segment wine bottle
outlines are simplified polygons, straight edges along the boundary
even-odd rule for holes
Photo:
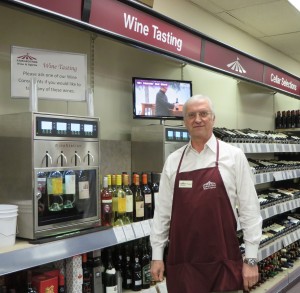
[[[275,118],[275,129],[281,129],[282,127],[282,121],[281,112],[279,111],[277,111],[277,114]]]
[[[49,211],[53,212],[60,211],[63,209],[63,197],[62,199],[63,191],[63,178],[62,174],[58,171],[52,171],[47,179],[47,183],[48,201],[48,207]]]
[[[82,293],[91,293],[92,291],[92,277],[90,268],[88,267],[87,260],[87,254],[85,253],[83,254],[82,255],[82,266],[83,278],[82,289]]]
[[[150,267],[150,256],[148,250],[146,239],[144,239],[143,244],[141,261],[142,271],[142,289],[146,289],[150,287],[151,280]]]
[[[140,221],[144,220],[144,198],[141,191],[140,187],[139,176],[140,175],[136,174],[135,179],[135,186],[134,203],[135,203],[134,208],[134,222]]]
[[[118,245],[116,249],[116,257],[115,264],[117,280],[117,293],[122,293],[123,275],[124,275],[123,270],[123,257],[121,249],[121,245]]]
[[[107,266],[105,273],[105,292],[108,293],[116,293],[117,291],[117,281],[116,270],[113,264],[112,258],[111,249],[108,249],[108,253]]]
[[[135,291],[140,291],[142,288],[142,270],[141,268],[137,245],[134,245],[134,256],[132,274],[132,290]]]
[[[126,222],[126,196],[124,191],[122,188],[122,178],[120,174],[116,175],[116,189],[114,193],[114,197],[113,200],[115,200],[116,207],[114,206],[117,210],[116,210],[114,222],[114,226],[120,226],[125,224],[124,221],[125,220]]]
[[[141,191],[144,198],[144,219],[151,219],[152,217],[152,197],[151,190],[148,184],[147,175],[148,174],[144,173],[142,175],[142,182]]]
[[[58,293],[64,293],[66,292],[65,287],[65,277],[64,275],[60,273],[59,275],[58,282]]]
[[[282,128],[287,128],[286,117],[286,111],[282,111]]]
[[[155,204],[156,204],[159,191],[160,173],[157,173],[151,172],[151,184],[152,196],[152,205],[153,203],[152,212],[152,219],[153,217],[155,208]]]
[[[103,187],[101,191],[101,214],[102,226],[112,226],[112,213],[113,215],[112,206],[112,195],[111,191],[108,187],[108,177],[106,176],[104,176],[103,181]]]
[[[88,199],[90,198],[89,189],[89,182],[88,171],[84,170],[81,170],[79,173],[78,191],[78,196],[80,200],[83,199]]]
[[[27,289],[26,293],[37,293],[36,289],[34,287],[33,289],[32,282],[32,271],[30,270],[28,270],[27,275]]]
[[[76,196],[75,197],[76,191],[76,176],[74,171],[72,170],[68,170],[64,172],[63,180],[64,178],[64,183],[63,190],[64,188],[63,203],[63,208],[66,209],[74,208]]]
[[[289,109],[286,113],[286,128],[291,128],[291,112]]]
[[[125,193],[126,199],[126,216],[129,222],[132,223],[133,221],[133,194],[130,188],[129,187],[129,181],[128,183],[129,178],[128,174],[124,174],[123,177],[123,189]]]
[[[129,244],[126,244],[125,247],[125,263],[123,271],[123,288],[126,289],[131,289],[132,287],[132,271],[131,260],[131,256],[129,246]]]
[[[113,194],[112,194],[113,212],[113,224],[114,226],[117,221],[118,215],[118,197],[116,187],[116,176],[117,175],[113,174],[111,176],[111,186]]]

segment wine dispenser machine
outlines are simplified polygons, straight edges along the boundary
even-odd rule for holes
[[[165,160],[171,153],[188,143],[189,139],[189,134],[185,127],[181,126],[169,126],[161,124],[156,125],[138,126],[132,128],[131,136],[132,144],[132,171],[137,172],[144,172],[153,171],[159,173],[162,171]]]
[[[100,226],[99,203],[99,165],[100,157],[99,134],[100,122],[98,118],[42,113],[25,112],[27,113],[8,114],[0,116],[0,184],[1,188],[0,203],[5,204],[18,204],[17,237],[29,239],[40,239],[46,237],[78,232],[90,228]]]

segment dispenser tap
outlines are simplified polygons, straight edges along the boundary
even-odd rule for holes
[[[94,162],[94,157],[90,152],[89,150],[88,153],[84,158],[84,162],[85,162],[87,158],[87,162],[89,166],[90,164],[92,159],[92,162]]]
[[[58,156],[57,161],[57,166],[59,163],[59,159],[60,161],[60,165],[63,166],[64,164],[64,160],[66,165],[67,165],[67,159],[65,155],[64,156],[63,151],[60,152],[62,153]]]
[[[71,161],[72,163],[74,157],[74,165],[77,166],[78,164],[78,160],[80,164],[81,162],[81,158],[78,154],[76,150],[74,156],[72,156]]]
[[[42,166],[45,160],[45,163],[46,167],[49,167],[49,159],[50,161],[50,168],[52,165],[52,158],[49,154],[47,150],[46,153],[42,160]]]

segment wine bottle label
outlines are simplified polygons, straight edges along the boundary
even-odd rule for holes
[[[106,289],[106,293],[116,293],[117,291],[117,285],[113,286],[107,286]]]
[[[139,280],[135,280],[134,283],[135,286],[139,286],[142,285],[142,280],[141,279]]]
[[[78,185],[79,187],[79,199],[88,199],[89,197],[89,182],[87,181],[80,181]]]
[[[126,210],[127,214],[129,212],[133,212],[133,195],[126,195]]]
[[[107,214],[112,212],[112,200],[102,200],[102,214]]]
[[[152,197],[151,192],[150,194],[145,194],[144,196],[146,205],[148,203],[150,203],[152,202]]]
[[[143,284],[150,284],[151,280],[150,267],[150,263],[148,264],[144,266],[143,265],[142,272],[142,278]]]
[[[139,217],[144,217],[144,202],[140,201],[141,202],[136,202],[136,217],[141,218]]]
[[[65,194],[75,194],[76,190],[75,192],[75,185],[76,179],[75,175],[65,175]]]
[[[118,197],[118,212],[121,213],[125,213],[126,211],[126,197]]]
[[[47,181],[48,194],[59,195],[61,195],[63,192],[63,183],[62,178],[48,178]]]
[[[132,284],[132,279],[126,279],[126,284],[128,285]]]

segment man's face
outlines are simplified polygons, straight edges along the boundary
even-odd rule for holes
[[[184,121],[187,129],[192,139],[203,139],[208,140],[212,133],[215,119],[214,115],[211,110],[207,101],[203,100],[204,101],[197,101],[191,102],[187,105],[186,112],[186,116],[184,117]]]
[[[161,89],[165,94],[167,90],[167,87],[162,87]]]

